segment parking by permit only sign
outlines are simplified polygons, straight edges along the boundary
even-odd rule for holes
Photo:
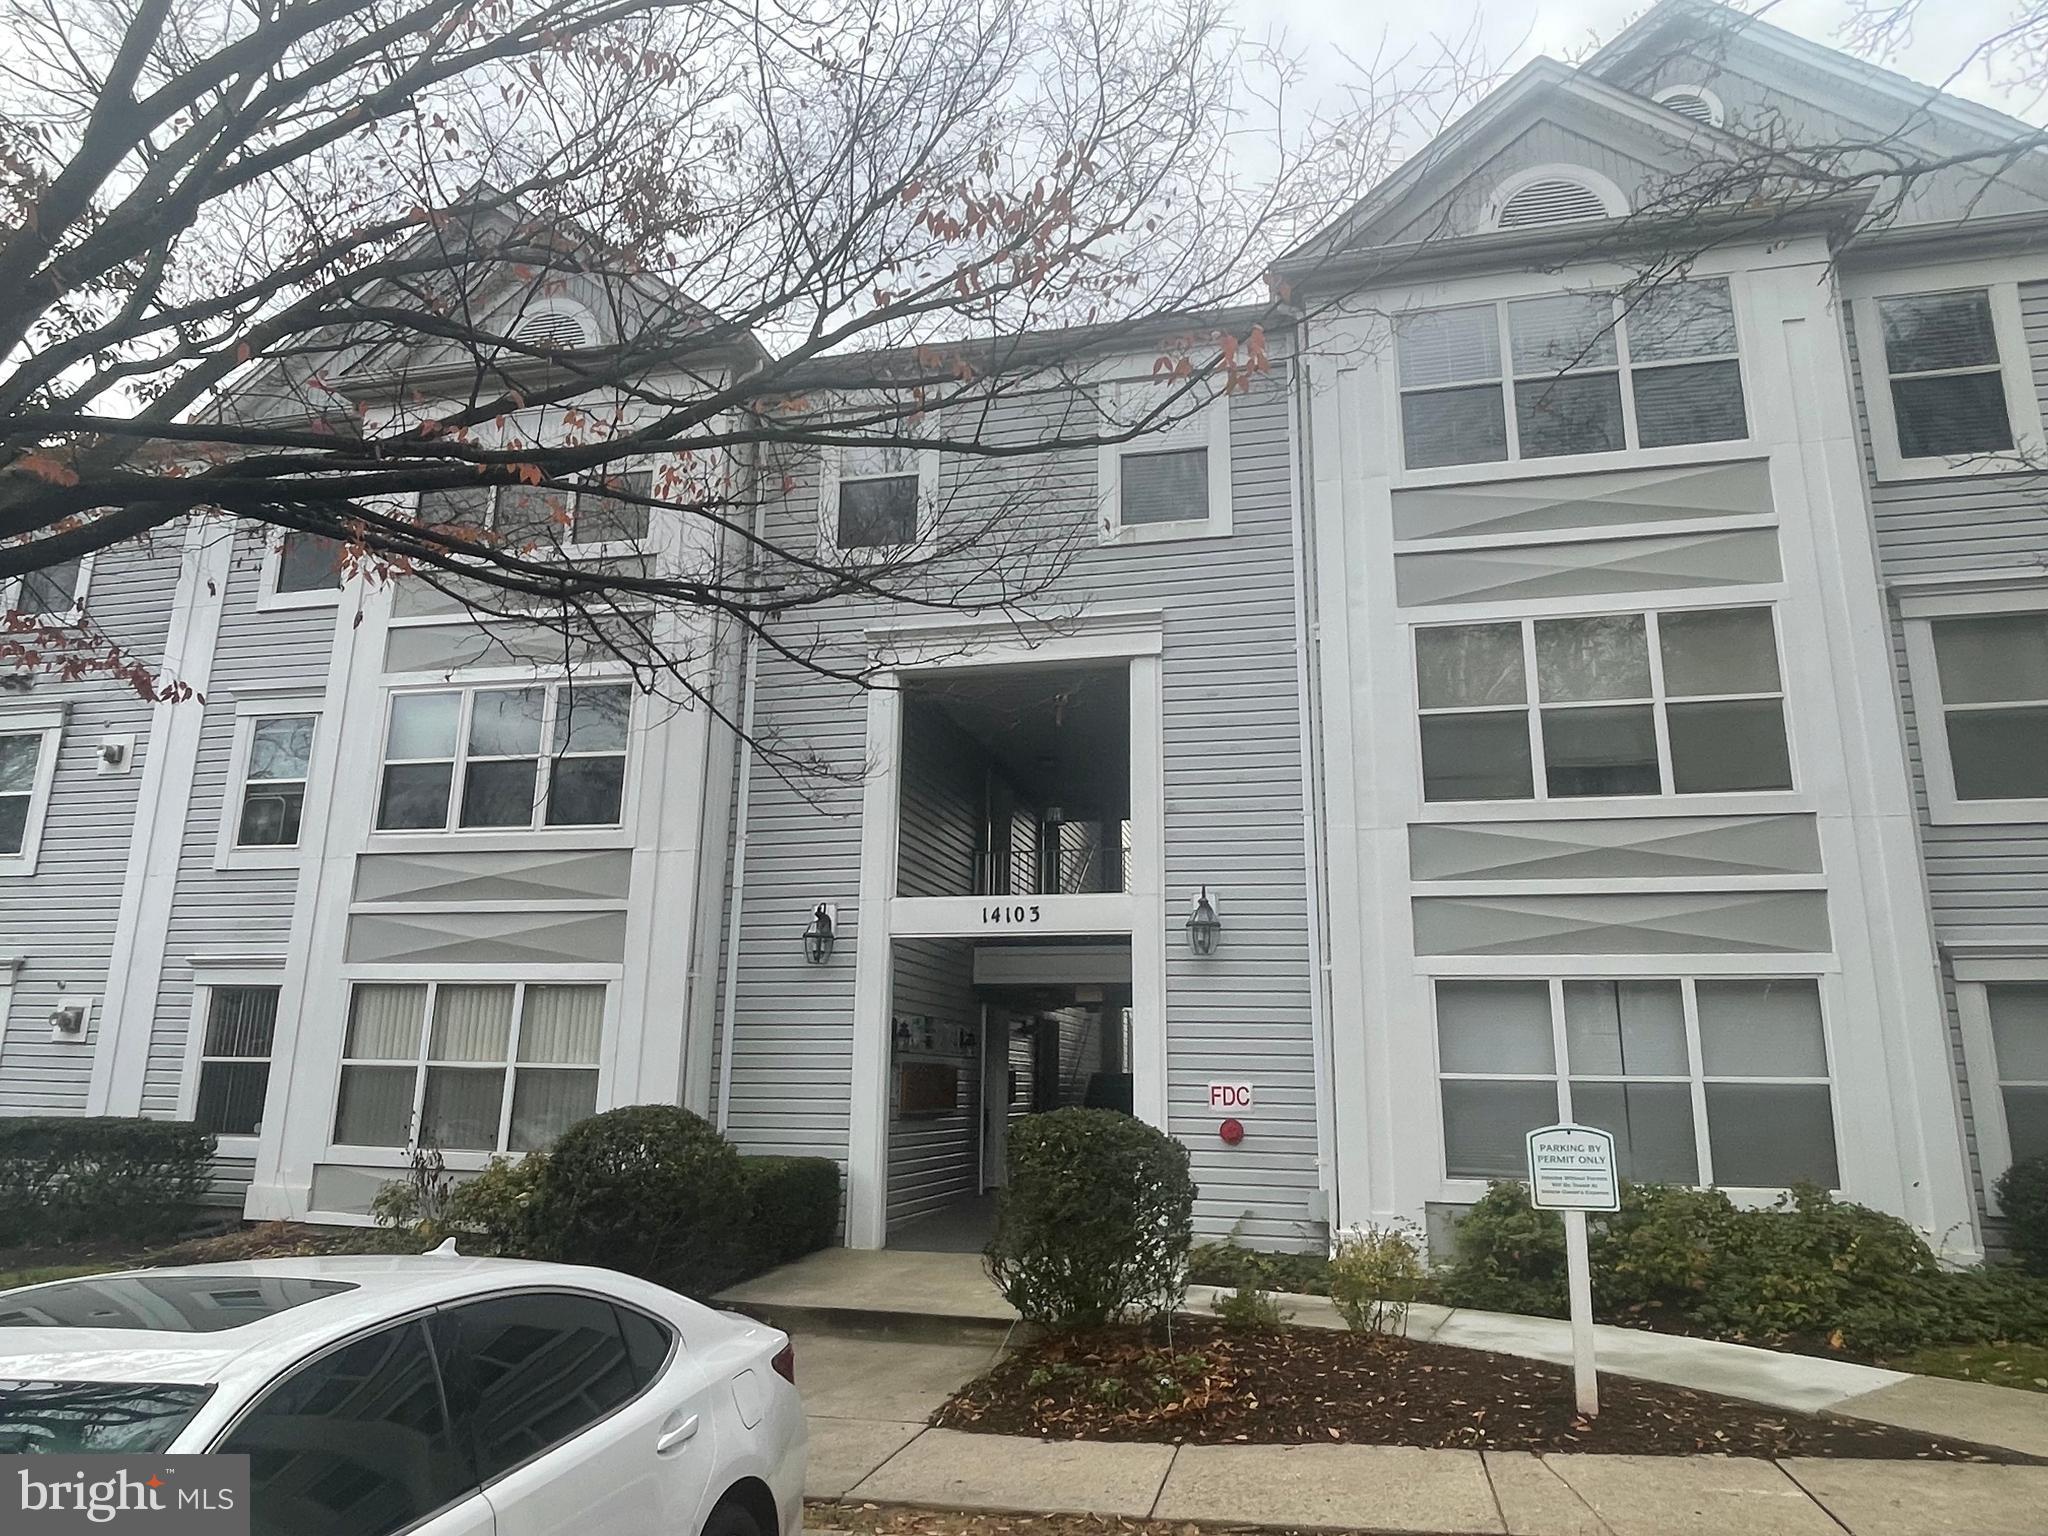
[[[1559,1124],[1533,1130],[1527,1134],[1527,1156],[1532,1206],[1562,1212],[1565,1229],[1576,1404],[1579,1414],[1590,1419],[1599,1412],[1585,1213],[1619,1210],[1619,1187],[1612,1134],[1597,1128],[1573,1124]]]
[[[1564,1123],[1531,1131],[1526,1139],[1532,1205],[1540,1209],[1613,1212],[1619,1209],[1619,1191],[1612,1134],[1596,1128]]]

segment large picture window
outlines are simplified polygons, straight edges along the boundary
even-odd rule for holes
[[[498,688],[401,692],[392,694],[377,822],[382,830],[500,829],[611,826],[621,822],[632,697],[627,683],[538,683]]]
[[[595,1112],[605,992],[603,985],[542,983],[366,982],[352,988],[333,1135],[337,1145],[389,1148],[428,1145],[444,1151],[523,1152],[547,1146],[568,1127]]]
[[[588,488],[570,489],[520,484],[499,487],[479,486],[422,492],[418,503],[421,521],[439,526],[490,531],[508,544],[583,547],[641,543],[649,535],[653,478],[651,469],[615,471]]]
[[[1810,978],[1730,979],[1580,979],[1544,980],[1442,979],[1434,984],[1446,1175],[1457,1180],[1525,1177],[1525,1136],[1532,1129],[1563,1120],[1593,1125],[1613,1133],[1621,1177],[1640,1182],[1778,1189],[1803,1180],[1833,1189],[1839,1182],[1829,1071],[1818,983]]]
[[[1771,610],[1759,607],[1667,611],[1433,626],[1416,630],[1416,667],[1424,798],[1433,802],[1772,791],[1793,787],[1777,641]]]
[[[1397,365],[1405,464],[1410,469],[1599,453],[1746,438],[1748,433],[1731,292],[1726,279],[1667,281],[1634,296],[1598,291],[1414,312],[1396,321]]]

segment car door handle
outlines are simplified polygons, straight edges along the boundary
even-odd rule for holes
[[[682,1421],[663,1431],[656,1441],[656,1454],[665,1453],[691,1440],[698,1431],[700,1420],[698,1415],[693,1414]]]

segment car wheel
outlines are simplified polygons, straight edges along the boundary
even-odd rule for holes
[[[742,1500],[729,1497],[712,1510],[701,1536],[770,1536],[760,1528],[759,1521]]]

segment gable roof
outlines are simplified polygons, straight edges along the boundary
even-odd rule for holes
[[[1828,76],[1853,89],[1875,93],[1899,105],[1919,109],[1951,125],[2003,140],[2042,131],[2024,120],[1873,63],[1841,49],[1815,42],[1717,0],[1661,0],[1588,57],[1581,66],[1586,72],[1608,77],[1619,75],[1673,32],[1714,33],[1761,45],[1793,63]]]
[[[1757,146],[1725,130],[1552,59],[1543,56],[1528,64],[1437,136],[1339,218],[1288,252],[1277,265],[1282,272],[1304,271],[1341,253],[1371,245],[1374,235],[1399,236],[1399,218],[1426,206],[1430,192],[1446,193],[1477,172],[1511,135],[1539,119],[1547,108],[1579,107],[1622,119],[1636,129],[1637,146],[1649,158],[1674,163],[1721,157],[1732,159],[1753,157]]]

